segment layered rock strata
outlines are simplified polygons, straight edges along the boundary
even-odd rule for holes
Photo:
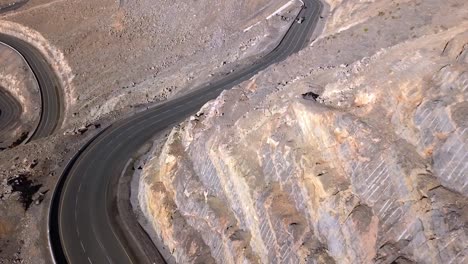
[[[454,14],[446,20],[437,20],[443,12],[431,8],[442,2],[430,1],[417,4],[400,2],[368,20],[337,33],[327,31],[332,37],[319,39],[308,49],[282,63],[268,69],[241,85],[223,93],[216,99],[208,103],[195,115],[173,130],[161,152],[155,152],[145,166],[139,188],[140,206],[155,234],[153,239],[161,240],[179,263],[461,263],[465,263],[468,252],[467,224],[468,220],[468,102],[468,26],[457,10],[467,5],[453,0],[449,5]],[[418,8],[433,11],[406,20],[413,33],[373,39],[367,36],[377,23],[388,23],[389,9],[397,16],[418,12]],[[358,40],[342,50],[340,43],[352,34]],[[327,48],[329,52],[339,47],[341,52],[328,61],[329,53],[317,54]],[[420,19],[433,22],[420,25]]]

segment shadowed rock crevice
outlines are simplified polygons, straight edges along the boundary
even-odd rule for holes
[[[11,187],[11,192],[15,193],[16,192],[20,194],[19,199],[23,206],[24,210],[28,210],[28,209],[33,201],[33,195],[37,193],[41,187],[43,185],[39,184],[34,184],[32,180],[28,179],[29,175],[25,174],[23,174],[16,176],[12,177],[7,180],[7,184]]]

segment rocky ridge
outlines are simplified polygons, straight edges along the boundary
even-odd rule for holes
[[[468,220],[467,94],[468,40],[466,2],[455,1],[330,1],[329,21],[322,36],[298,54],[260,73],[249,81],[222,94],[172,131],[161,152],[155,150],[143,170],[138,193],[141,209],[149,224],[154,239],[161,240],[180,262],[258,263],[464,263],[468,254],[467,224]]]

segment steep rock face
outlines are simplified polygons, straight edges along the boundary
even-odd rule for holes
[[[417,5],[401,3],[392,12],[422,13],[407,20],[408,27],[415,27],[411,34],[404,31],[387,38],[369,39],[368,30],[390,22],[382,15],[340,32],[334,45],[325,37],[296,56],[267,70],[240,86],[224,92],[215,100],[205,105],[197,114],[173,130],[161,153],[155,153],[145,166],[139,192],[141,208],[159,239],[168,247],[179,262],[260,263],[465,263],[468,250],[467,226],[468,218],[467,96],[468,92],[468,23],[459,19],[460,2],[452,1],[446,11],[433,10],[441,1],[427,1]],[[340,47],[343,35],[368,40],[363,44],[351,43],[347,50]],[[330,54],[316,55],[325,49],[332,50],[340,48],[341,53],[329,61]],[[446,20],[434,20],[450,10],[454,14]],[[375,8],[381,9],[383,3],[377,0]],[[368,49],[355,50],[360,44]],[[434,22],[427,24],[419,24],[422,20]],[[312,56],[313,62],[304,62]]]

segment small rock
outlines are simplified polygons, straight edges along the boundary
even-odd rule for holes
[[[78,128],[77,131],[79,134],[82,134],[86,132],[87,130],[88,132],[88,128],[85,126]]]
[[[38,161],[37,159],[36,159],[34,159],[29,166],[31,169],[35,167],[36,165],[37,167]]]

